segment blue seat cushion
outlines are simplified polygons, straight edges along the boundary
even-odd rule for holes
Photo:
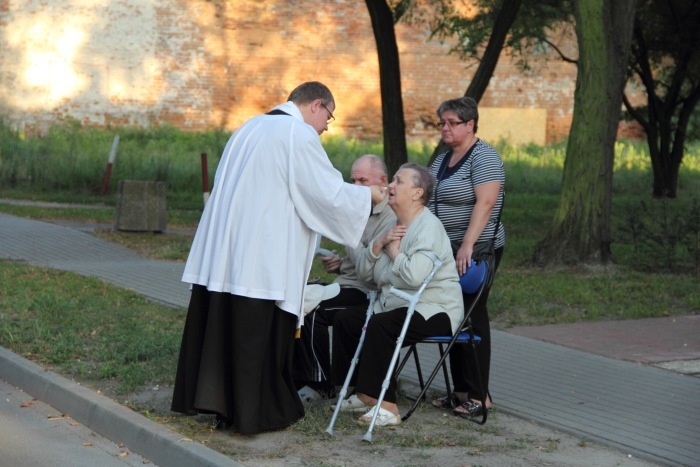
[[[423,339],[421,342],[426,343],[449,343],[453,336],[431,336]],[[470,333],[466,332],[461,332],[457,338],[456,342],[460,342],[464,343],[469,341],[471,337]],[[478,343],[482,339],[478,336],[474,334],[474,341]]]

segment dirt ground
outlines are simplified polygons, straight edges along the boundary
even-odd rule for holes
[[[358,415],[340,413],[335,425],[333,438],[326,433],[332,414],[329,401],[319,401],[307,407],[307,415],[303,420],[285,430],[245,437],[229,431],[219,431],[212,428],[213,418],[208,416],[187,417],[176,415],[169,411],[171,388],[158,387],[141,393],[115,399],[182,434],[185,439],[204,444],[247,466],[496,466],[613,466],[636,467],[659,465],[585,439],[581,439],[508,414],[497,409],[497,401],[485,425],[480,425],[435,408],[428,403],[422,404],[410,418],[395,428],[374,427],[371,444],[361,440],[368,426],[359,424],[354,420]],[[403,414],[408,410],[409,400],[399,404]]]

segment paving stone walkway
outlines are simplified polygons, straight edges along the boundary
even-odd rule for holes
[[[680,317],[681,327],[661,322],[624,321],[603,327],[538,327],[539,331],[527,328],[493,332],[493,344],[491,392],[499,409],[577,436],[605,444],[641,458],[667,465],[700,466],[700,378],[685,374],[654,366],[673,361],[691,362],[700,358],[700,318]],[[0,258],[19,260],[99,278],[173,306],[185,307],[189,299],[188,286],[180,281],[183,264],[149,260],[120,246],[107,242],[74,228],[0,214]],[[645,342],[655,344],[645,350],[646,360],[632,359],[624,352],[641,352]],[[421,361],[436,360],[437,352],[433,349],[421,349]],[[409,364],[401,376],[415,382],[415,372]],[[435,380],[436,389],[444,383],[440,380]],[[656,347],[659,355],[651,355]]]

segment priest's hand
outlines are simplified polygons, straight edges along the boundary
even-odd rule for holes
[[[385,186],[370,185],[369,187],[371,191],[372,199],[372,206],[376,205],[384,200],[388,193],[388,188]]]

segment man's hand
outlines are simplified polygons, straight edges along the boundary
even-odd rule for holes
[[[328,273],[339,273],[340,266],[342,259],[338,256],[336,251],[334,250],[331,252],[335,255],[331,256],[322,256],[321,259],[324,270]]]

